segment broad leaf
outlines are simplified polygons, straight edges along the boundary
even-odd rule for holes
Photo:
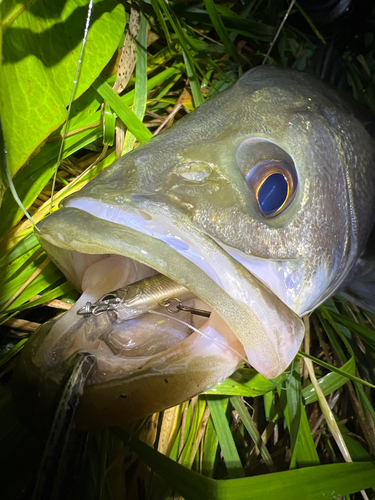
[[[3,13],[4,24],[11,23],[4,31],[3,40],[3,58],[0,76],[0,101],[5,141],[8,151],[8,167],[12,176],[23,166],[30,156],[51,133],[61,125],[67,116],[66,108],[69,102],[85,29],[88,10],[88,0],[71,0],[63,1],[37,0],[10,23],[10,12]],[[110,59],[117,47],[125,25],[125,14],[123,6],[114,0],[97,0],[94,6],[75,97],[76,98],[88,89]]]

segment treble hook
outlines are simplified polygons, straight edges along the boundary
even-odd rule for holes
[[[211,312],[209,311],[198,309],[184,305],[181,300],[175,297],[171,297],[173,298],[165,299],[159,302],[160,305],[166,308],[169,313],[175,314],[181,311],[188,312],[192,313],[191,314],[200,316],[205,317],[210,317]],[[171,305],[174,300],[177,303],[175,307],[177,308],[172,310]]]

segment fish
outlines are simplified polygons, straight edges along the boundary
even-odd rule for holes
[[[15,374],[16,398],[29,419],[42,423],[53,411],[56,398],[76,352],[88,352],[96,357],[96,370],[89,376],[76,415],[77,426],[84,429],[124,424],[177,404],[216,385],[246,362],[267,378],[275,378],[289,367],[301,346],[304,335],[303,318],[336,292],[345,291],[359,301],[364,282],[370,282],[365,246],[370,237],[375,217],[375,143],[372,118],[347,96],[309,74],[265,65],[248,71],[234,85],[210,99],[161,134],[122,157],[77,193],[63,200],[61,208],[38,223],[36,233],[42,247],[82,295],[68,313],[41,326],[24,347]],[[367,287],[367,303],[375,293],[375,288]]]

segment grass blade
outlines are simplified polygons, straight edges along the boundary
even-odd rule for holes
[[[340,368],[338,368],[312,356],[306,353],[301,352],[296,355],[299,357],[303,357],[311,360],[315,363],[334,372],[335,372],[344,377],[346,377],[351,380],[375,389],[375,385],[372,384],[358,377],[344,371]]]
[[[134,98],[133,113],[141,120],[143,120],[146,108],[147,98],[147,42],[148,24],[144,15],[141,15],[141,18],[138,36],[136,71],[136,82]],[[128,129],[125,136],[124,144],[122,154],[132,150],[133,149],[136,138]]]
[[[203,457],[202,466],[202,475],[213,478],[215,470],[215,465],[216,459],[218,455],[218,449],[219,443],[212,419],[210,416],[208,423],[204,439]]]
[[[329,313],[331,316],[337,323],[347,327],[350,330],[355,333],[365,342],[373,349],[375,349],[375,338],[374,331],[355,322],[355,321],[345,317],[340,314],[330,310]]]
[[[325,396],[335,391],[347,383],[347,381],[350,379],[332,371],[326,375],[318,379],[318,383]],[[317,400],[316,392],[312,383],[303,389],[302,393],[304,401],[306,405],[310,404]],[[351,357],[345,365],[340,368],[341,371],[350,373],[351,375],[355,375],[355,362],[354,357]]]
[[[0,359],[0,369],[18,353],[22,348],[27,341],[29,339],[24,339],[20,340],[7,354]]]
[[[204,0],[204,4],[206,8],[208,14],[216,31],[220,38],[226,50],[233,58],[236,62],[241,62],[241,58],[238,53],[236,48],[231,40],[228,35],[225,28],[220,16],[217,11],[215,4],[212,0]]]
[[[300,364],[296,363],[291,373],[291,377],[289,379],[289,383],[286,392],[288,423],[290,435],[290,444],[292,452],[294,453],[298,435],[299,431],[301,416],[301,380],[299,370],[299,365]]]
[[[193,55],[186,40],[185,32],[183,31],[179,22],[178,18],[172,10],[169,5],[161,0],[156,0],[164,11],[173,29],[177,36],[182,48],[182,52],[187,72],[187,75],[189,79],[194,101],[195,107],[199,106],[203,102],[203,98],[198,77],[195,69],[196,65]]]
[[[275,389],[276,385],[281,385],[287,376],[283,374],[273,380],[266,379],[266,378],[253,369],[242,368],[238,370],[232,375],[215,386],[206,392],[206,394],[213,395],[228,395],[250,397],[255,397],[263,395]]]
[[[217,398],[207,397],[208,404],[210,409],[212,420],[214,424],[226,466],[229,478],[242,477],[244,476],[244,472],[240,458],[238,454],[232,434],[230,430],[226,415],[226,410],[229,399],[227,398]]]
[[[147,141],[152,138],[152,134],[132,111],[124,104],[122,100],[112,88],[100,76],[93,84],[93,86],[103,99],[109,102],[111,107],[121,119],[134,136],[142,143]]]
[[[290,467],[291,469],[295,468],[308,467],[315,465],[319,465],[320,463],[319,457],[317,452],[304,406],[300,400],[300,414],[299,429],[293,453]]]
[[[238,413],[245,427],[254,443],[259,450],[264,461],[268,467],[271,472],[276,472],[277,470],[274,464],[271,456],[267,448],[263,442],[261,437],[254,423],[249,414],[248,410],[245,405],[241,398],[237,397],[231,397],[230,400],[233,406]]]
[[[328,426],[346,462],[350,462],[352,461],[348,450],[345,442],[340,432],[333,414],[318,384],[313,367],[311,360],[305,358],[305,362],[307,366],[310,378],[314,386],[317,393],[318,399],[319,404],[324,415]]]

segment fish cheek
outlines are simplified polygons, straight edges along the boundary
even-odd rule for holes
[[[182,202],[190,204],[197,211],[207,210],[208,206],[212,208],[208,211],[211,213],[216,213],[216,216],[219,216],[221,210],[225,210],[229,208],[235,209],[238,204],[238,197],[236,192],[231,187],[225,179],[219,178],[209,180],[203,185],[199,186],[195,186],[188,182],[178,185],[173,191],[174,195],[177,195]]]

